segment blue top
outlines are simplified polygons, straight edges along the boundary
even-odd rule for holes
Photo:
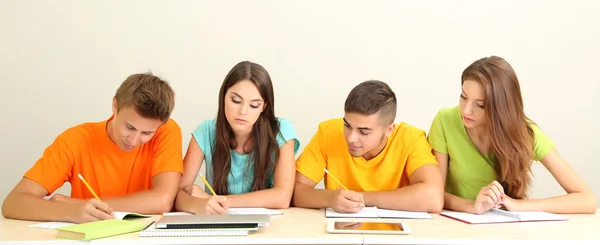
[[[250,192],[252,188],[252,184],[254,176],[254,165],[252,162],[251,154],[240,155],[232,149],[230,150],[231,158],[231,170],[228,179],[228,188],[229,194],[241,194]],[[212,119],[205,121],[198,126],[192,133],[196,141],[199,145],[205,157],[206,171],[206,178],[209,184],[213,187],[213,161],[212,156],[214,148],[216,133],[216,120]],[[300,147],[300,143],[297,137],[295,128],[289,120],[279,118],[280,132],[276,137],[279,147],[289,140],[294,139],[295,143],[294,150],[294,156]],[[268,173],[267,180],[267,188],[273,188],[273,173]],[[207,194],[212,194],[208,190]]]

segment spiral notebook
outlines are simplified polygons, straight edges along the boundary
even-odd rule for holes
[[[246,236],[250,233],[248,229],[159,229],[154,225],[150,225],[150,227],[140,232],[140,237],[193,237],[226,236],[228,237],[233,236]]]
[[[450,211],[443,211],[440,213],[441,215],[471,224],[479,224],[502,223],[522,222],[545,221],[564,221],[569,219],[566,217],[551,213],[543,212],[527,211],[523,212],[507,211],[499,209],[492,209],[489,211],[478,215],[469,213]]]

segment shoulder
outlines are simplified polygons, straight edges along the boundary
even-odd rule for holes
[[[450,118],[458,117],[460,114],[460,107],[458,106],[453,106],[455,107],[451,107],[443,108],[439,109],[437,113],[436,118],[439,118],[443,120],[452,119]]]
[[[57,139],[60,139],[64,143],[71,145],[78,145],[91,143],[97,139],[95,136],[106,132],[106,121],[101,122],[88,122],[79,124],[66,129],[62,133],[58,135]]]
[[[425,130],[416,127],[404,122],[400,122],[402,123],[397,124],[392,135],[393,135],[393,141],[413,142],[420,137],[425,137],[426,133]]]
[[[198,125],[194,131],[194,133],[202,133],[211,132],[215,130],[216,130],[216,120],[214,119],[209,119],[202,122]]]
[[[166,123],[161,126],[157,132],[157,134],[162,134],[177,133],[181,134],[181,129],[180,127],[175,120],[170,118]]]

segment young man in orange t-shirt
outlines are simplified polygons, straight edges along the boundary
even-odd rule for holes
[[[182,159],[182,137],[180,128],[170,117],[174,107],[174,92],[168,83],[151,74],[135,74],[128,77],[117,90],[112,102],[113,116],[101,122],[85,123],[67,129],[55,139],[31,169],[26,172],[23,178],[6,197],[2,207],[3,216],[14,219],[48,221],[64,221],[80,223],[113,218],[113,210],[151,214],[157,214],[170,211],[177,193],[183,168]],[[42,198],[50,195],[65,182],[71,183],[71,193],[70,197],[57,194],[48,200]],[[92,193],[78,177],[79,174],[83,177],[101,200],[96,199]]]
[[[406,123],[394,124],[396,112],[396,97],[390,87],[382,81],[365,81],[356,86],[347,97],[344,108],[345,112],[344,117],[328,120],[319,124],[319,128],[296,162],[296,183],[293,198],[293,204],[298,207],[313,208],[331,208],[338,212],[349,213],[359,212],[364,206],[373,206],[390,209],[413,211],[440,212],[443,205],[443,182],[441,172],[423,131]],[[313,189],[325,177],[325,190]]]

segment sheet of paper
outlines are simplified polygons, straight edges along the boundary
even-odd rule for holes
[[[28,226],[31,228],[52,229],[54,229],[65,226],[72,225],[75,223],[67,222],[42,222],[44,223],[39,223],[31,225]],[[114,214],[115,219],[121,219],[121,220],[125,218],[127,219],[132,218],[145,218],[150,217],[152,216],[139,214],[138,213],[126,212],[119,212],[115,211]]]
[[[339,213],[330,208],[326,208],[326,217],[331,218],[378,218],[377,208],[375,207],[366,207],[355,213]]]
[[[238,214],[257,214],[276,215],[280,215],[284,213],[280,211],[263,208],[229,208],[229,214],[235,215]]]
[[[475,224],[498,223],[514,222],[518,222],[518,220],[514,218],[500,215],[491,212],[487,212],[479,215],[470,213],[450,211],[442,211],[441,214],[452,218],[464,221],[468,223]]]
[[[114,213],[114,217],[117,219],[121,219],[121,220],[125,218],[145,218],[150,217],[152,216],[140,214],[139,213],[127,212],[119,212],[115,211]]]
[[[429,213],[425,212],[421,212],[403,211],[396,210],[382,209],[378,208],[377,212],[380,218],[390,218],[411,219],[432,219],[432,217]]]
[[[166,212],[168,213],[163,213],[163,216],[172,216],[187,215],[193,215],[192,213],[184,212]]]
[[[509,213],[517,214],[521,222],[522,221],[560,221],[569,220],[566,217],[551,213],[543,212],[525,211],[519,212],[515,212],[513,211]]]
[[[29,225],[30,228],[50,229],[54,229],[66,226],[73,225],[74,225],[74,223],[68,222],[42,222],[44,223],[40,223]]]

